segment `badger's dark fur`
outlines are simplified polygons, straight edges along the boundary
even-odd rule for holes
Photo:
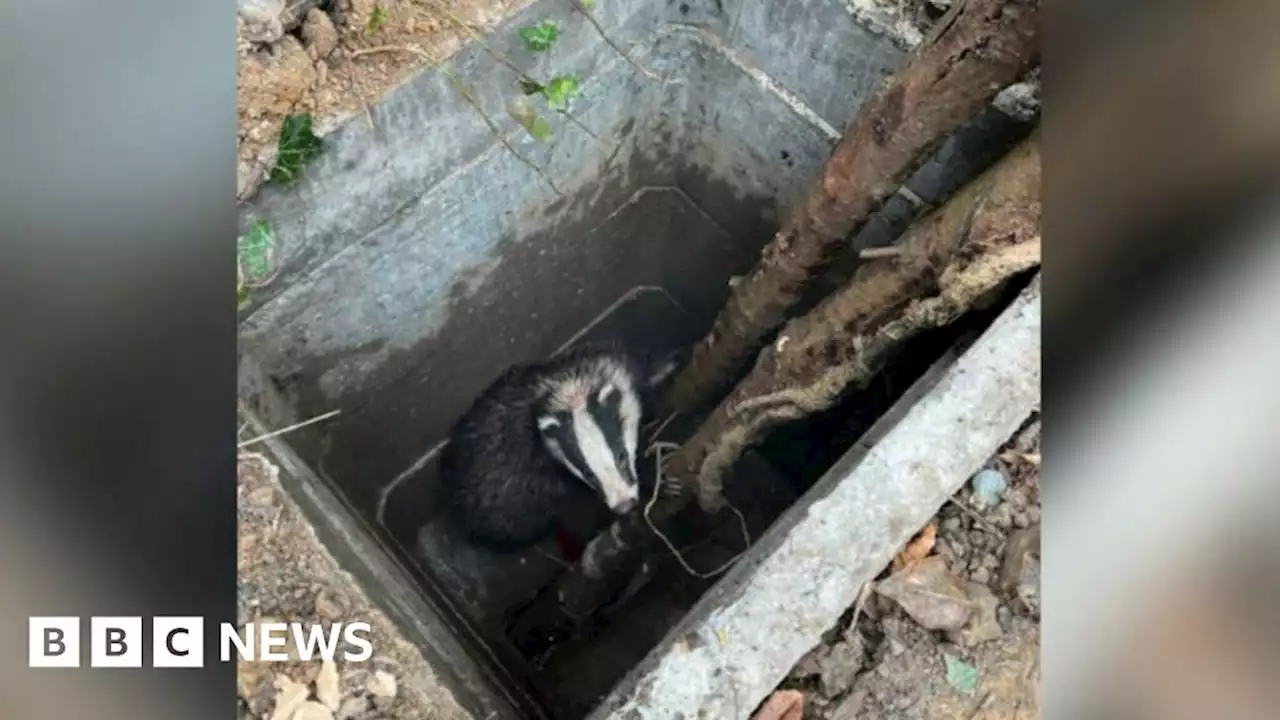
[[[562,409],[563,394],[580,392],[579,387],[593,387],[584,392],[594,393],[603,385],[593,385],[605,367],[616,377],[620,371],[630,383],[644,410],[650,405],[653,379],[670,371],[670,362],[660,367],[651,366],[647,358],[615,344],[593,344],[570,350],[546,361],[515,366],[506,371],[478,396],[471,407],[455,424],[440,459],[440,476],[456,518],[466,529],[472,542],[499,551],[513,551],[533,545],[552,534],[560,513],[570,501],[593,493],[588,483],[576,477],[548,450],[548,437],[539,428],[539,422],[555,427],[554,414]]]

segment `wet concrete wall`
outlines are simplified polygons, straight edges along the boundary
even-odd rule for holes
[[[243,223],[269,218],[277,234],[283,269],[275,283],[258,294],[242,322],[243,345],[305,416],[340,408],[318,468],[341,484],[362,511],[372,511],[380,489],[434,445],[480,386],[511,362],[547,355],[633,286],[662,286],[704,324],[726,296],[728,277],[747,269],[785,211],[803,191],[861,101],[904,55],[890,38],[859,25],[840,1],[798,0],[780,10],[765,0],[676,2],[622,0],[599,5],[597,16],[613,38],[662,79],[641,75],[562,3],[536,3],[512,18],[489,42],[537,78],[568,71],[580,74],[584,91],[572,110],[599,140],[558,117],[552,142],[535,143],[505,114],[504,105],[516,93],[515,74],[475,46],[458,53],[452,64],[512,144],[541,168],[560,192],[506,151],[438,73],[423,73],[372,107],[377,133],[357,117],[326,139],[328,150],[294,189],[266,188],[243,212]],[[559,21],[563,34],[553,53],[535,57],[519,48],[516,28],[549,17]]]

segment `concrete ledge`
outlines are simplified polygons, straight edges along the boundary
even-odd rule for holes
[[[861,587],[876,576],[909,539],[986,462],[1030,414],[1040,401],[1041,278],[1037,278],[969,349],[941,373],[930,387],[870,449],[854,448],[760,540],[749,557],[723,578],[664,640],[606,699],[590,718],[745,718],[852,604]]]

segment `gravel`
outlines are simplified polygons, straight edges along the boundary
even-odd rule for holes
[[[240,662],[238,666],[239,718],[260,720],[462,720],[470,717],[438,680],[416,648],[401,637],[389,619],[374,606],[351,576],[341,569],[279,483],[277,470],[263,455],[242,456],[238,465],[239,551],[238,621],[242,630],[248,622],[302,622],[305,629],[315,623],[368,622],[373,630],[368,636],[375,653],[369,661],[348,663],[342,659],[345,643],[340,643],[337,661],[303,660],[289,642],[290,662]]]

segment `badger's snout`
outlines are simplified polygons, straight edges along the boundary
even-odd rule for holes
[[[625,465],[616,468],[616,472],[608,480],[601,478],[598,485],[605,503],[612,512],[620,515],[628,513],[635,508],[639,500],[638,486],[634,473]]]

